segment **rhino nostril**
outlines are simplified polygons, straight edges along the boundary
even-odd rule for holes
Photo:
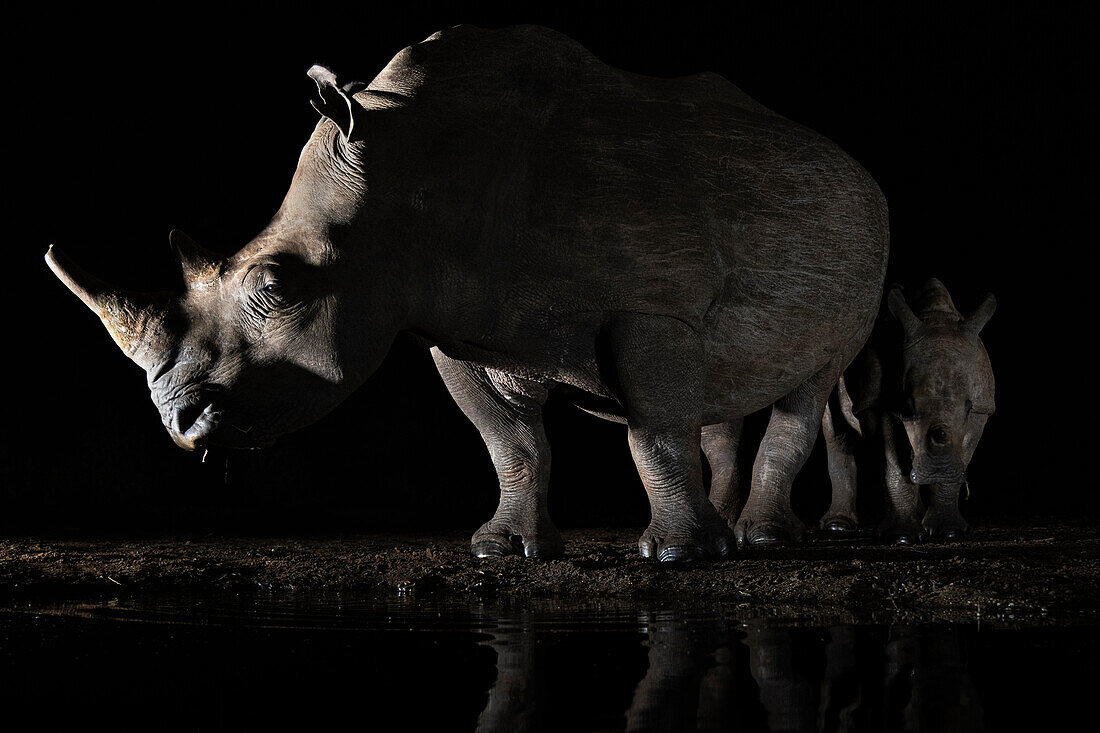
[[[206,409],[206,405],[202,402],[190,404],[177,408],[174,415],[173,426],[177,433],[185,433],[198,422],[203,415]]]

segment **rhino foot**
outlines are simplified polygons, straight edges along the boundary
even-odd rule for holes
[[[927,533],[922,525],[914,520],[898,521],[883,521],[878,530],[878,534],[881,541],[886,544],[905,545],[914,545],[924,542],[927,537]]]
[[[806,528],[793,514],[787,517],[776,517],[757,515],[746,510],[738,521],[734,528],[734,533],[738,547],[751,546],[757,547],[793,545],[801,542]]]
[[[834,533],[848,533],[857,531],[859,526],[858,520],[854,515],[844,514],[832,514],[822,518],[820,522],[820,529],[827,532]]]
[[[726,523],[727,527],[731,530],[734,529],[741,513],[741,508],[738,504],[734,506],[729,506],[722,509],[718,509],[719,514]]]
[[[926,517],[923,524],[929,539],[936,541],[958,541],[964,539],[969,527],[961,516],[951,517]]]
[[[480,528],[474,535],[471,541],[471,552],[477,558],[499,557],[517,555],[535,559],[549,559],[561,556],[564,552],[564,545],[559,530],[547,521],[535,530],[523,531],[490,522]]]
[[[652,522],[639,540],[639,553],[646,558],[655,558],[661,562],[689,562],[721,559],[729,555],[731,544],[730,531],[723,521],[716,521],[713,525],[693,532],[665,532],[661,526]]]
[[[946,528],[928,532],[932,540],[956,541],[964,539],[966,532],[964,529],[950,528]]]
[[[915,545],[923,542],[925,538],[924,533],[916,532],[911,532],[895,530],[885,534],[881,538],[884,544],[889,544],[903,546]]]

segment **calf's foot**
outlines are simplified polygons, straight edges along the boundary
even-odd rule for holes
[[[956,508],[955,511],[937,511],[933,508],[928,511],[923,520],[922,524],[929,538],[936,541],[958,541],[964,538],[968,530],[968,525]]]
[[[738,546],[782,546],[801,542],[805,532],[805,525],[791,512],[769,511],[746,506],[733,529]]]
[[[958,484],[934,484],[930,491],[931,500],[928,510],[924,516],[922,523],[931,539],[946,541],[961,540],[967,532],[967,524],[959,511],[959,494],[962,486]]]
[[[882,542],[886,544],[907,545],[919,544],[927,539],[927,534],[916,513],[903,516],[889,513],[879,525],[876,533]]]
[[[855,532],[859,527],[859,522],[855,512],[834,512],[825,515],[820,522],[820,529],[826,532],[837,533]]]

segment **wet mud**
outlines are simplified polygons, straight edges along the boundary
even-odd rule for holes
[[[725,561],[676,565],[643,560],[635,551],[638,529],[566,530],[567,554],[559,560],[538,561],[515,557],[478,560],[468,554],[468,535],[375,535],[291,538],[192,537],[149,539],[66,539],[8,538],[0,541],[0,593],[10,599],[43,598],[135,597],[154,593],[220,591],[251,592],[349,592],[380,597],[407,596],[545,604],[622,599],[659,599],[667,607],[691,608],[719,604],[743,617],[804,618],[820,623],[973,622],[1010,626],[1089,624],[1100,622],[1100,533],[1092,521],[1059,521],[1033,524],[985,523],[975,528],[967,542],[899,547],[882,546],[864,535],[837,541],[818,536],[800,547],[741,550]]]

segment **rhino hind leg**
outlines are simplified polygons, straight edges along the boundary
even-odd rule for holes
[[[541,407],[546,398],[546,389],[539,384],[495,373],[479,365],[449,358],[434,347],[431,354],[448,389],[458,405],[479,431],[488,449],[499,479],[500,498],[496,513],[471,538],[471,552],[478,557],[502,556],[515,554],[544,559],[560,556],[565,549],[559,530],[550,519],[547,506],[550,465],[550,448],[543,428]]]
[[[841,412],[838,395],[835,389],[825,408],[821,424],[827,451],[828,468],[832,491],[831,506],[820,521],[820,528],[828,532],[851,532],[859,528],[859,522],[856,509],[857,501],[857,466],[855,456],[855,445],[859,436],[847,423]]]
[[[959,507],[959,495],[962,484],[933,484],[930,491],[930,505],[922,521],[922,525],[928,534],[929,538],[935,540],[953,541],[963,539],[968,529],[967,523],[961,514]]]
[[[702,448],[711,470],[711,481],[708,496],[711,502],[730,527],[734,527],[745,501],[743,493],[739,455],[739,448],[743,424],[741,419],[703,427],[701,437]]]
[[[828,397],[840,371],[829,365],[773,405],[771,417],[755,459],[748,501],[734,529],[737,545],[778,545],[801,541],[805,528],[791,508],[790,499],[791,488],[795,477],[809,456],[818,432]]]
[[[651,522],[639,540],[640,554],[663,561],[684,561],[725,557],[731,545],[730,529],[707,498],[702,486],[701,429],[705,362],[699,337],[688,325],[677,319],[643,314],[618,314],[611,325],[611,366],[627,415],[629,447],[651,505]]]

